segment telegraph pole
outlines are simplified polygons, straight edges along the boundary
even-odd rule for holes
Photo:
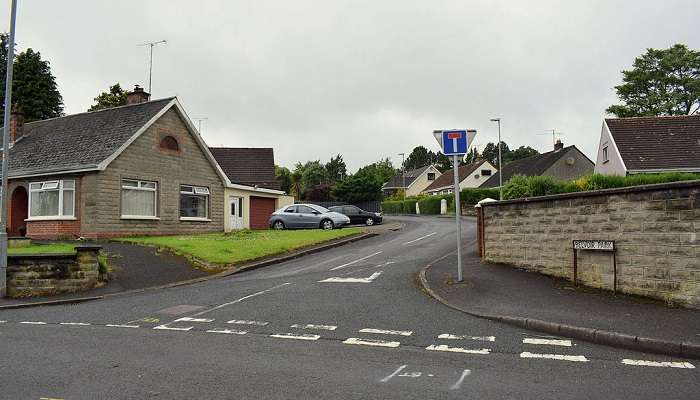
[[[150,50],[149,73],[149,80],[148,93],[152,95],[152,77],[153,55],[153,49],[156,45],[161,44],[165,44],[168,42],[165,40],[160,40],[160,41],[144,43],[137,45],[140,46],[150,46]]]
[[[3,150],[2,167],[2,173],[0,203],[0,297],[5,297],[7,293],[7,253],[8,245],[7,224],[8,184],[8,172],[9,144],[10,134],[9,136],[12,101],[11,97],[12,91],[13,63],[15,39],[16,11],[16,0],[12,0],[11,5],[10,28],[8,45],[7,64],[6,68],[4,121],[3,138],[2,146]]]

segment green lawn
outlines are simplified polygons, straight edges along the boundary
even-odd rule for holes
[[[123,238],[118,240],[128,242],[169,248],[178,253],[192,256],[209,263],[222,265],[233,264],[268,256],[282,253],[327,241],[357,234],[364,231],[359,228],[348,228],[328,231],[320,230],[262,230],[256,231],[246,230],[226,234],[222,233],[182,236],[147,236]]]
[[[8,248],[8,254],[22,254],[59,253],[74,253],[77,243],[60,243],[40,244],[32,243],[31,245],[22,247],[16,247]]]

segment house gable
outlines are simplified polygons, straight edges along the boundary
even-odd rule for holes
[[[572,146],[567,149],[562,149],[563,154],[540,175],[546,176],[550,176],[558,180],[573,180],[592,173],[594,169],[594,164],[587,156],[574,146]]]
[[[597,152],[595,167],[594,171],[596,173],[608,175],[626,175],[627,170],[618,149],[614,139],[610,132],[606,121],[603,121],[601,131],[601,135]]]

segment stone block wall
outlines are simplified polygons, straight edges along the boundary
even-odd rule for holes
[[[700,309],[700,181],[674,183],[566,194],[483,204],[479,224],[481,255],[485,261],[509,264],[548,275],[573,279],[573,259],[572,240],[580,239],[614,240],[616,245],[618,291],[651,297]],[[578,278],[580,283],[598,288],[613,289],[613,264],[612,253],[578,250]]]
[[[81,246],[76,248],[76,253],[60,254],[25,254],[8,255],[7,280],[7,296],[12,297],[27,297],[51,295],[76,292],[91,289],[97,286],[99,282],[99,267],[98,256],[101,246]]]

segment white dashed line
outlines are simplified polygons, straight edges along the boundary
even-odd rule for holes
[[[247,331],[236,330],[224,329],[214,329],[210,330],[205,331],[209,333],[228,334],[243,335],[247,334]]]
[[[231,320],[226,322],[230,324],[248,325],[261,326],[265,326],[269,324],[269,322],[260,321],[248,320]]]
[[[260,291],[226,303],[224,303],[197,313],[193,314],[195,316],[199,316],[221,308],[231,305],[236,304],[253,297],[268,293],[274,290],[292,284],[287,282],[282,284],[275,286],[265,290]]]
[[[280,333],[278,334],[274,334],[270,335],[270,337],[279,338],[289,339],[304,340],[314,341],[319,339],[320,337],[319,335],[309,334],[300,334],[284,333]]]
[[[449,347],[446,345],[431,345],[427,347],[426,346],[426,350],[433,351],[438,351],[459,353],[472,354],[480,354],[485,355],[490,354],[491,349],[467,349],[455,347]]]
[[[120,324],[106,324],[105,326],[109,327],[122,328],[139,328],[139,325]]]
[[[379,251],[374,253],[356,260],[338,266],[330,269],[330,271],[333,271],[344,268],[348,266],[352,265],[365,260],[369,258],[382,253],[382,251]]]
[[[395,348],[400,346],[400,342],[389,341],[377,340],[366,339],[354,338],[349,338],[341,343],[352,345],[361,345],[382,347],[386,347]]]
[[[153,328],[151,329],[158,330],[163,330],[182,331],[188,331],[194,328],[192,327],[181,328],[177,327],[170,327],[166,325],[160,325]]]
[[[34,325],[44,325],[48,324],[46,322],[32,321],[23,321],[19,323],[21,324]]]
[[[624,359],[620,363],[628,365],[643,366],[662,367],[679,368],[690,369],[694,369],[695,367],[694,365],[688,362],[663,362],[642,360]]]
[[[445,334],[441,334],[436,338],[440,339],[461,340],[471,340],[484,341],[495,342],[495,336],[479,336],[459,335]]]
[[[459,390],[465,378],[471,374],[471,370],[467,369],[465,369],[462,373],[460,377],[457,382],[450,387],[450,390]]]
[[[414,332],[410,331],[385,330],[370,328],[364,328],[359,330],[360,333],[364,333],[381,334],[390,335],[405,336],[409,336]]]
[[[521,341],[525,344],[544,345],[549,345],[562,346],[571,347],[572,345],[571,340],[559,340],[551,339],[529,338],[525,338]]]
[[[380,382],[385,383],[392,379],[394,377],[400,372],[407,367],[407,365],[403,365],[399,367],[393,373],[381,379]]]
[[[522,352],[520,355],[521,358],[530,358],[547,359],[568,361],[577,362],[588,362],[589,360],[584,356],[580,355],[576,356],[572,355],[548,354],[541,354],[526,352]]]
[[[183,317],[172,321],[175,322],[201,322],[206,323],[214,321],[214,319],[198,318],[187,317]]]
[[[7,321],[5,320],[0,320],[0,323],[7,323]]]
[[[72,322],[62,322],[58,324],[60,325],[73,326],[88,326],[92,325],[90,323]]]
[[[403,245],[408,245],[427,238],[437,234],[437,232],[432,232],[434,233],[431,233],[413,240],[403,243]]]
[[[322,330],[333,331],[337,329],[337,326],[329,325],[325,325],[305,324],[294,324],[290,326],[292,328],[301,329]]]
[[[366,278],[358,278],[336,277],[328,278],[317,282],[324,283],[372,283],[375,279],[381,275],[383,271],[379,271],[374,273],[370,276]]]

